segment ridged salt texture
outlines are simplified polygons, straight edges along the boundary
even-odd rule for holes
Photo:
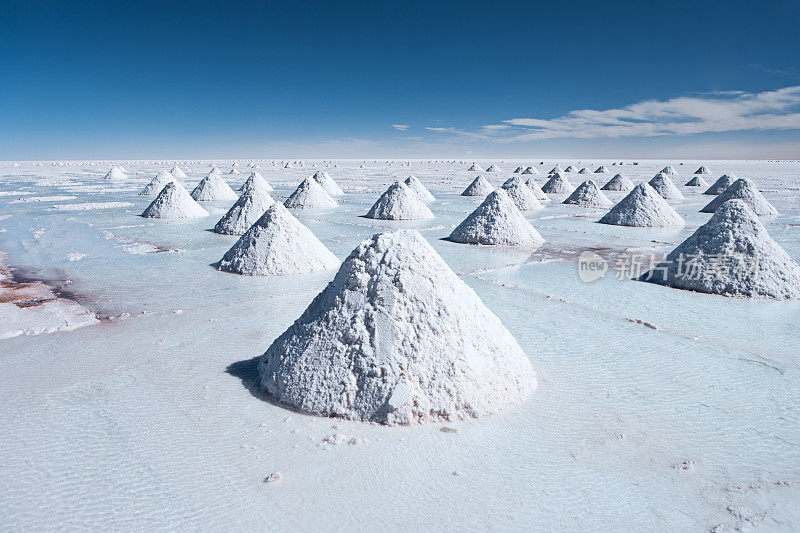
[[[486,171],[487,172],[493,172],[491,173],[498,172],[502,172],[502,169],[498,166],[494,164],[493,164],[487,168]]]
[[[215,233],[233,235],[240,235],[246,232],[266,211],[274,202],[273,197],[262,187],[254,186],[246,189],[224,216],[218,221],[214,228]]]
[[[170,172],[176,180],[184,180],[188,178],[188,177],[182,169],[181,169],[176,163],[170,171]]]
[[[434,218],[433,214],[430,210],[414,191],[402,182],[395,182],[380,197],[365,216],[369,218],[387,220],[416,220]]]
[[[481,166],[476,163],[473,163],[468,169],[468,171],[472,171],[483,172],[484,170]]]
[[[708,183],[701,177],[699,176],[695,176],[687,182],[684,186],[691,187],[708,187]]]
[[[731,174],[725,174],[716,180],[703,194],[706,195],[717,195],[723,192],[737,179],[735,175]]]
[[[716,212],[717,209],[727,201],[735,199],[743,201],[757,216],[774,216],[779,213],[757,188],[753,182],[747,178],[740,178],[733,183],[723,192],[701,209],[701,212],[710,213]]]
[[[291,209],[328,209],[338,207],[339,204],[327,193],[317,181],[311,178],[305,178],[293,193],[287,199],[284,203],[284,206]]]
[[[618,203],[605,215],[598,222],[605,224],[640,227],[675,227],[685,226],[685,221],[648,183],[640,183],[627,196]]]
[[[537,199],[536,195],[525,183],[520,177],[515,176],[510,178],[502,185],[502,189],[504,189],[517,208],[523,211],[540,210],[544,208],[541,202]]]
[[[419,197],[423,202],[434,202],[435,198],[420,180],[412,175],[407,177],[404,183],[414,191]]]
[[[641,280],[681,289],[736,297],[786,299],[800,298],[800,267],[770,236],[755,214],[744,201],[733,199],[722,204],[707,223],[699,228],[667,256],[666,260],[652,271],[642,275]]]
[[[463,196],[485,196],[492,192],[494,188],[485,177],[479,174],[461,194]]]
[[[475,210],[450,233],[448,240],[459,243],[489,245],[522,246],[538,246],[545,241],[516,206],[504,189],[499,189],[490,193],[479,207]]]
[[[329,195],[334,196],[340,196],[344,195],[344,192],[339,186],[331,177],[327,172],[323,171],[318,171],[313,175],[313,179],[318,182]]]
[[[222,177],[216,174],[211,173],[201,180],[191,193],[192,198],[198,201],[225,201],[238,200],[238,195],[232,189],[223,179]]]
[[[651,179],[649,183],[658,193],[663,198],[667,200],[681,200],[685,198],[681,192],[677,188],[671,178],[665,172],[659,172],[655,177]]]
[[[555,172],[550,178],[541,188],[544,193],[549,194],[571,194],[575,189],[565,176],[559,172]]]
[[[217,266],[218,270],[245,275],[274,276],[292,275],[334,269],[339,265],[339,261],[319,240],[311,231],[298,220],[280,203],[275,202],[267,210],[239,239],[226,253]]]
[[[569,197],[564,200],[563,204],[597,207],[610,207],[614,205],[612,201],[602,193],[593,180],[586,180],[577,187]]]
[[[210,214],[192,198],[185,188],[176,182],[173,181],[166,184],[158,195],[143,212],[141,216],[147,218],[176,219],[184,219],[208,216]]]
[[[617,174],[609,180],[600,190],[614,191],[627,192],[633,189],[635,185],[630,179],[625,176],[621,174]]]
[[[139,194],[140,195],[155,195],[161,192],[165,185],[176,180],[174,178],[168,171],[160,170],[154,179],[149,182]]]
[[[268,192],[274,191],[274,189],[263,177],[259,171],[253,171],[247,179],[238,190],[242,193],[245,192],[248,188],[255,187],[261,188]]]
[[[482,417],[524,400],[536,387],[536,377],[528,358],[503,324],[450,268],[417,231],[398,231],[373,236],[360,244],[344,262],[333,280],[314,300],[297,321],[272,344],[259,361],[260,385],[273,400],[312,414],[389,424],[416,424]]]

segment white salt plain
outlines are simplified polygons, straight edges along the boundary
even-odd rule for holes
[[[713,169],[709,182],[724,173],[751,178],[781,214],[760,219],[769,233],[796,261],[800,256],[800,163],[727,161],[646,161],[619,170],[639,184],[669,164],[677,170],[676,184],[686,198],[672,205],[687,222],[684,228],[636,228],[596,224],[606,209],[577,208],[555,201],[525,215],[547,242],[536,251],[462,245],[441,240],[484,199],[459,195],[476,176],[467,170],[473,161],[451,163],[411,161],[409,167],[377,161],[306,161],[306,167],[259,160],[262,175],[275,187],[274,199],[284,201],[317,163],[345,190],[337,209],[293,212],[340,260],[369,235],[384,229],[416,228],[515,337],[535,368],[540,387],[522,404],[478,420],[406,427],[389,427],[302,415],[265,401],[256,388],[256,360],[334,277],[335,271],[273,278],[229,275],[211,267],[238,238],[208,232],[233,202],[204,204],[212,216],[188,220],[148,220],[138,216],[153,198],[137,195],[159,170],[172,168],[176,162],[105,162],[101,164],[0,163],[0,247],[17,280],[44,279],[52,295],[14,302],[7,286],[0,287],[0,337],[17,334],[13,321],[27,311],[36,327],[0,341],[0,514],[2,529],[264,529],[387,529],[677,530],[800,529],[800,301],[739,300],[614,278],[614,265],[630,252],[666,254],[712,216],[698,212],[711,198],[683,184],[701,164]],[[390,184],[413,173],[436,195],[434,219],[402,222],[361,217]],[[478,161],[507,170],[484,176],[498,188],[517,166],[533,166],[543,175],[556,164],[595,168],[612,160],[539,160]],[[589,284],[578,278],[577,255],[590,247],[611,261],[607,276]],[[178,162],[192,184],[207,174],[209,162]],[[124,166],[128,179],[104,180],[114,163]],[[235,190],[247,175],[223,175]],[[53,209],[65,203],[108,208]],[[615,203],[625,194],[608,191]]]

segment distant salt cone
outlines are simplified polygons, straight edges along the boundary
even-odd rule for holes
[[[682,289],[734,297],[784,299],[800,299],[800,267],[770,236],[755,214],[744,201],[734,199],[723,203],[706,224],[702,226],[669,254],[664,262],[642,276],[640,280]]]
[[[559,164],[558,164],[552,168],[548,173],[548,175],[552,175],[558,173],[563,173],[563,169],[561,168]]]
[[[337,207],[339,205],[322,187],[317,181],[311,178],[306,178],[289,197],[284,203],[284,206],[290,209],[329,209]]]
[[[557,172],[551,176],[549,180],[540,188],[545,194],[571,194],[575,189],[565,176],[559,172]]]
[[[711,173],[709,169],[705,166],[701,166],[693,173],[697,175],[702,175],[709,174]]]
[[[628,192],[634,188],[634,183],[630,179],[625,176],[621,174],[617,174],[609,180],[600,190],[623,192]]]
[[[535,180],[535,179],[531,177],[525,180],[525,184],[531,189],[538,200],[543,203],[546,203],[551,201],[549,197],[543,192],[541,188]]]
[[[435,201],[435,198],[420,180],[416,176],[411,175],[403,182],[414,191],[419,197],[422,201],[427,203]]]
[[[104,177],[104,179],[115,180],[123,179],[127,179],[126,174],[119,167],[115,166],[110,169],[110,170]]]
[[[468,171],[472,171],[483,172],[484,170],[481,166],[476,163],[473,163],[468,169]]]
[[[221,176],[222,175],[220,170],[216,166],[212,166],[211,170],[209,171],[209,175],[211,174],[215,174],[219,176]]]
[[[242,185],[239,189],[239,192],[243,193],[248,189],[253,187],[260,188],[267,192],[271,192],[275,190],[263,177],[258,171],[253,171],[250,175],[246,181]]]
[[[479,174],[461,194],[463,196],[478,196],[483,197],[492,192],[494,188],[485,177]]]
[[[608,173],[609,171],[606,166],[602,165],[601,165],[593,172],[596,173]]]
[[[288,163],[288,162],[282,167],[285,169],[293,169],[294,167],[292,163]]]
[[[416,220],[434,218],[433,214],[430,210],[414,191],[404,183],[396,182],[385,191],[365,216],[367,218],[387,220]]]
[[[170,171],[170,172],[176,180],[184,180],[188,178],[188,177],[182,169],[181,169],[176,163]]]
[[[733,183],[723,192],[701,209],[701,212],[708,213],[714,213],[722,205],[729,200],[737,199],[743,201],[757,216],[774,216],[779,213],[757,188],[753,182],[746,178],[740,178]]]
[[[417,231],[398,231],[373,236],[360,244],[342,264],[333,281],[312,302],[299,319],[270,346],[259,362],[260,385],[273,400],[311,414],[396,425],[406,425],[484,417],[525,399],[536,387],[536,377],[528,358],[502,323],[449,267]]]
[[[323,171],[318,171],[311,177],[320,184],[327,193],[332,196],[340,196],[344,195],[344,192],[339,186],[331,177],[327,172]]]
[[[213,229],[217,233],[231,235],[241,235],[256,222],[257,222],[266,211],[275,202],[270,194],[263,187],[253,186],[245,190],[242,194],[228,211],[217,223]]]
[[[298,220],[280,203],[274,203],[267,210],[238,240],[217,265],[218,270],[244,275],[263,276],[278,276],[293,275],[335,269],[339,264],[338,260],[307,227]]]
[[[663,172],[659,172],[655,177],[651,179],[649,183],[658,193],[663,198],[667,200],[682,200],[685,198],[681,192],[677,188],[671,178]]]
[[[502,185],[502,187],[519,210],[524,211],[540,210],[544,208],[542,204],[538,199],[535,194],[525,183],[520,177],[515,176],[510,178]]]
[[[193,199],[183,186],[173,181],[166,184],[158,195],[148,207],[144,211],[141,216],[147,218],[174,219],[183,219],[203,217],[210,214]]]
[[[237,200],[238,196],[224,180],[222,177],[216,174],[211,173],[201,180],[191,193],[192,198],[197,201],[205,201],[212,202]]]
[[[695,176],[687,182],[684,186],[691,187],[708,187],[708,183],[701,177],[699,176]]]
[[[577,172],[579,170],[573,165],[569,165],[565,170],[564,172],[569,173],[573,172]]]
[[[584,167],[580,169],[579,174],[586,174],[590,173],[589,169],[585,167]]]
[[[504,189],[499,189],[490,193],[479,207],[472,212],[449,236],[448,240],[459,243],[489,245],[520,246],[537,246],[543,243],[544,239],[525,218]]]
[[[522,173],[524,169],[520,166],[518,166],[513,172],[513,173],[518,174]]]
[[[572,194],[564,200],[563,204],[593,207],[610,207],[614,205],[612,201],[602,193],[595,183],[591,180],[586,180],[578,186]]]
[[[236,168],[232,168],[229,172],[230,175],[238,175],[242,173]]]
[[[614,225],[641,227],[681,227],[685,225],[683,218],[647,183],[640,183],[627,196],[618,203],[604,216],[599,221],[600,223]]]
[[[175,181],[174,177],[169,172],[162,170],[156,176],[138,195],[145,195],[150,196],[158,194],[168,183]]]
[[[492,172],[490,173],[498,172],[502,172],[502,169],[498,166],[494,164],[493,164],[485,170],[487,171],[485,172]]]
[[[725,191],[737,178],[734,174],[728,175],[726,174],[717,179],[703,194],[706,195],[718,195]]]
[[[659,172],[665,174],[669,176],[676,176],[679,174],[678,173],[674,167],[670,166],[666,166]]]
[[[535,167],[529,166],[523,170],[522,174],[529,175],[527,174],[537,175],[539,174],[538,170]]]

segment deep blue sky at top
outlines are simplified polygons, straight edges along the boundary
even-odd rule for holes
[[[337,156],[318,147],[320,143],[363,139],[403,146],[403,135],[437,139],[424,126],[447,126],[470,129],[516,117],[554,118],[573,109],[618,107],[648,99],[665,99],[699,92],[737,90],[757,92],[800,84],[800,2],[675,1],[671,2],[277,2],[23,1],[1,0],[0,5],[0,159],[67,157],[123,157],[280,156],[280,146],[309,147],[311,156]],[[406,133],[391,129],[391,124],[412,125]]]

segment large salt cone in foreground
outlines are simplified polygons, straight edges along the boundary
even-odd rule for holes
[[[320,184],[327,193],[332,196],[340,196],[344,195],[344,191],[339,186],[326,171],[318,171],[311,177]]]
[[[701,212],[709,213],[713,213],[722,205],[729,200],[735,199],[742,200],[757,216],[774,216],[779,213],[757,188],[753,182],[747,178],[740,178],[733,183],[723,192],[701,209]]]
[[[479,207],[474,210],[468,217],[457,226],[446,240],[454,242],[470,244],[514,246],[538,246],[545,241],[517,207],[504,189],[499,189],[490,193]]]
[[[311,231],[298,220],[282,205],[276,202],[272,204],[256,223],[251,226],[228,251],[217,265],[218,270],[246,275],[272,276],[293,275],[333,269],[339,265],[339,261],[319,240]]]
[[[640,183],[628,195],[619,202],[605,215],[598,222],[605,224],[639,227],[681,227],[685,225],[684,219],[647,183]]]
[[[753,211],[741,199],[724,202],[707,223],[699,228],[667,256],[666,260],[642,276],[640,280],[682,289],[735,297],[789,299],[800,298],[800,266],[770,236]]]
[[[329,209],[337,207],[339,205],[322,187],[317,181],[311,178],[305,178],[293,193],[287,199],[284,203],[284,206],[290,209]]]
[[[274,202],[273,198],[263,187],[255,185],[246,189],[224,216],[218,221],[214,228],[215,232],[220,234],[235,235],[241,235],[247,231],[251,226],[259,220],[266,211]]]
[[[592,207],[610,207],[614,205],[612,201],[602,193],[593,180],[586,180],[578,186],[572,194],[563,201],[564,204]]]
[[[564,175],[560,172],[553,173],[550,178],[541,188],[542,191],[547,194],[570,194],[574,191],[574,187]]]
[[[414,191],[419,197],[422,201],[427,203],[435,201],[435,198],[420,180],[415,176],[412,175],[407,177],[403,182]]]
[[[484,197],[493,191],[495,189],[486,178],[479,174],[461,194],[463,196],[477,196]]]
[[[166,184],[158,195],[144,211],[141,216],[147,218],[176,219],[184,219],[208,216],[208,212],[193,199],[185,188],[176,182],[173,181]]]
[[[508,193],[510,198],[518,208],[523,211],[540,210],[544,208],[534,192],[520,177],[516,176],[510,178],[500,187]]]
[[[238,196],[228,184],[223,179],[220,175],[214,174],[210,174],[202,179],[194,189],[191,194],[192,198],[198,201],[209,201],[207,202],[237,200]]]
[[[718,195],[725,191],[733,182],[737,179],[735,175],[731,174],[732,175],[725,174],[716,180],[703,194],[706,195]]]
[[[416,231],[398,231],[375,235],[360,244],[343,263],[333,281],[317,296],[297,321],[270,346],[259,362],[260,385],[276,401],[311,414],[382,423],[404,425],[483,417],[524,400],[536,387],[536,377],[529,360],[509,331]]]
[[[665,172],[659,172],[655,177],[650,180],[649,185],[663,198],[667,200],[682,200],[686,198],[683,195],[677,188],[671,178]]]
[[[434,218],[434,214],[431,211],[413,190],[402,182],[394,182],[380,197],[364,217],[368,218],[386,220],[417,220]]]
[[[140,195],[150,196],[160,193],[164,186],[171,182],[175,182],[175,178],[168,171],[160,170],[157,174],[144,188],[139,194]]]
[[[631,191],[635,186],[633,182],[628,178],[621,174],[617,174],[609,180],[601,189],[606,191],[627,192]]]

